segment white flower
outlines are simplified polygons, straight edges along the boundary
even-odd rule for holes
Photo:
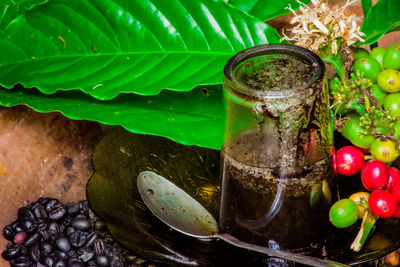
[[[359,41],[363,42],[362,36],[366,36],[360,31],[360,28],[357,24],[354,15],[347,16],[344,11],[346,7],[354,2],[355,0],[352,1],[348,0],[345,5],[341,7],[337,6],[330,8],[324,0],[312,0],[312,7],[304,5],[300,0],[296,0],[300,5],[300,10],[301,14],[297,14],[291,7],[290,5],[286,8],[294,14],[294,18],[290,22],[290,24],[296,24],[293,28],[288,30],[291,34],[290,37],[283,33],[283,39],[296,42],[294,44],[305,47],[316,52],[328,46],[335,56],[339,51],[339,45],[344,44],[350,46]]]

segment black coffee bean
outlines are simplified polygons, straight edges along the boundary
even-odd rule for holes
[[[29,259],[24,256],[22,256],[15,259],[10,262],[12,267],[30,267],[32,263],[31,262]]]
[[[19,247],[18,243],[13,245],[9,246],[8,245],[7,250],[3,251],[2,256],[4,259],[9,260],[16,258],[21,255],[22,250],[20,245]]]
[[[84,266],[81,261],[80,259],[73,257],[69,259],[68,262],[68,266],[71,267],[71,266],[78,267],[82,267]]]
[[[51,267],[53,266],[55,262],[55,258],[51,255],[46,255],[43,260],[44,264]]]
[[[20,227],[18,223],[18,227],[17,225],[14,229],[14,234],[24,231],[24,230],[21,226]]]
[[[87,240],[87,236],[88,234],[84,232],[78,230],[76,231],[70,235],[69,239],[72,246],[79,248],[85,244]]]
[[[77,204],[72,204],[74,205],[69,205],[67,208],[67,210],[68,214],[72,215],[76,215],[79,211],[79,205]]]
[[[88,212],[89,208],[88,202],[84,200],[82,202],[81,200],[78,204],[80,211],[85,213]]]
[[[38,200],[39,203],[43,205],[45,205],[50,199],[51,198],[46,198],[40,197]]]
[[[30,219],[23,219],[21,223],[22,227],[26,232],[31,233],[35,231],[36,231],[37,227],[37,225],[35,221]]]
[[[124,267],[122,263],[118,260],[116,259],[112,259],[110,265],[110,267]]]
[[[60,219],[64,218],[64,217],[67,213],[67,212],[64,206],[60,205],[62,206],[59,206],[50,211],[49,212],[49,219],[53,220],[54,221],[60,220]]]
[[[60,250],[64,252],[68,252],[71,248],[71,244],[69,240],[67,239],[69,238],[62,237],[60,238],[59,238],[55,241],[56,243],[56,247]]]
[[[41,237],[42,235],[42,240],[51,240],[51,235],[47,232],[49,231],[40,231]]]
[[[82,218],[78,217],[73,220],[72,220],[71,224],[75,229],[80,230],[86,230],[90,229],[91,225],[89,221],[85,218]]]
[[[95,232],[93,232],[89,234],[87,238],[87,241],[86,246],[88,247],[93,245],[96,239],[98,239],[98,234]]]
[[[25,240],[23,244],[24,246],[29,247],[30,247],[40,242],[41,238],[42,237],[40,233],[37,232],[33,234],[28,236]]]
[[[68,252],[67,251],[68,258],[76,258],[76,260],[78,256],[79,256],[76,251],[72,250]]]
[[[91,260],[94,256],[95,253],[94,252],[91,248],[85,247],[81,247],[83,248],[78,249],[78,251],[77,251],[79,255],[78,258],[83,262],[87,262]]]
[[[19,222],[17,221],[16,221],[11,224],[11,225],[14,230],[15,230],[15,228],[19,226]]]
[[[22,220],[26,220],[28,219],[34,221],[35,221],[36,217],[35,216],[28,208],[24,207],[23,207],[18,210],[18,219],[21,225],[23,224]]]
[[[106,251],[106,247],[105,242],[101,239],[97,239],[96,241],[95,239],[94,246],[96,254],[104,254]]]
[[[67,227],[66,232],[67,235],[69,236],[73,233],[75,232],[75,228],[71,227]]]
[[[54,264],[53,267],[65,267],[67,266],[67,262],[62,259],[57,260]]]
[[[45,209],[48,213],[49,212],[53,210],[59,206],[60,204],[60,202],[56,199],[49,199],[45,205]]]
[[[57,251],[56,254],[57,258],[60,259],[64,260],[68,258],[68,256],[66,252],[61,251]]]
[[[55,222],[51,222],[48,226],[48,227],[47,231],[53,236],[58,236],[59,232],[60,234],[60,229],[59,224]]]
[[[98,265],[93,261],[89,261],[87,264],[88,267],[97,267]]]
[[[39,244],[36,244],[36,245],[32,247],[29,254],[30,254],[30,259],[34,262],[39,262],[41,258],[41,253],[39,248]]]
[[[39,231],[43,231],[47,230],[48,226],[48,225],[47,221],[41,218],[37,219],[37,230]]]
[[[42,254],[47,255],[52,253],[53,251],[53,247],[51,243],[51,241],[47,240],[43,241],[40,245],[40,250]]]
[[[106,256],[102,254],[99,254],[95,256],[95,260],[96,264],[98,264],[100,266],[105,267],[109,265],[109,258]]]
[[[32,208],[32,211],[35,215],[38,220],[40,218],[47,219],[48,217],[47,213],[44,207],[40,203],[36,203]]]
[[[14,237],[14,230],[12,226],[13,225],[8,225],[3,228],[3,234],[6,239],[10,241],[12,241]]]

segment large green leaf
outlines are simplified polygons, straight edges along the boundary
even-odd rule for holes
[[[375,6],[371,7],[365,17],[361,27],[361,31],[366,34],[365,38],[366,42],[361,44],[366,45],[371,44],[377,41],[386,33],[396,30],[400,28],[400,4],[399,0],[380,0]]]
[[[6,25],[18,16],[33,8],[38,5],[43,4],[49,1],[50,0],[0,0],[0,29],[2,29],[6,27]]]
[[[274,0],[226,0],[230,4],[236,6],[246,12],[264,21],[277,17],[281,15],[287,14],[291,12],[287,7],[291,7],[293,10],[297,10],[300,5],[297,1],[293,0],[278,0],[280,1]],[[302,0],[303,3],[306,4],[310,3],[310,0]]]
[[[0,90],[0,105],[8,107],[24,104],[40,112],[59,111],[69,118],[91,120],[110,125],[120,125],[132,132],[164,136],[184,144],[192,144],[215,149],[221,148],[224,130],[224,108],[222,104],[222,90],[220,86],[198,87],[189,92],[177,92],[164,90],[157,96],[143,96],[132,94],[122,94],[110,101],[100,101],[78,91],[58,92],[51,95],[45,95],[34,89],[16,88],[12,90]]]
[[[214,84],[221,83],[223,66],[233,54],[248,47],[269,42],[279,42],[280,37],[273,28],[223,1],[207,0],[70,0],[51,0],[45,4],[37,6],[10,22],[0,36],[0,84],[9,89],[18,82],[27,87],[36,87],[45,94],[53,93],[58,90],[80,89],[98,99],[111,99],[123,92],[132,92],[144,95],[155,95],[165,88],[181,91],[187,91],[199,84]]]

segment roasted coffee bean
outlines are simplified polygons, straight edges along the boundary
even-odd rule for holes
[[[68,258],[77,258],[78,256],[77,252],[74,250],[70,250],[72,251],[67,252]]]
[[[95,260],[96,264],[98,264],[100,266],[105,267],[109,265],[109,259],[106,255],[100,254],[99,254],[95,256]]]
[[[62,259],[57,260],[54,264],[53,267],[65,267],[67,266],[67,262]]]
[[[55,241],[56,245],[56,247],[60,250],[64,252],[67,252],[71,250],[71,244],[67,237],[62,237],[60,238],[59,238]]]
[[[87,238],[87,242],[85,246],[88,247],[92,246],[94,243],[96,239],[98,239],[99,236],[98,235],[96,232],[93,232],[89,234]]]
[[[24,256],[21,256],[16,259],[14,259],[10,262],[12,267],[30,267],[32,263],[29,259]]]
[[[40,197],[38,200],[39,203],[43,205],[45,205],[50,199],[51,198],[46,198]]]
[[[89,261],[87,264],[88,267],[97,267],[98,265],[93,261]]]
[[[42,240],[51,240],[51,235],[47,232],[49,231],[40,231],[41,237],[42,235]]]
[[[112,259],[110,265],[110,267],[124,267],[120,261],[120,259]]]
[[[46,255],[43,260],[44,264],[51,267],[54,265],[56,259],[51,255]]]
[[[66,252],[61,251],[57,251],[56,254],[57,258],[60,259],[64,260],[68,258],[68,256]]]
[[[22,220],[26,220],[28,219],[34,221],[36,218],[34,214],[27,208],[25,207],[23,207],[18,210],[18,218],[21,225],[23,224]]]
[[[37,230],[39,231],[43,231],[47,230],[48,226],[47,220],[46,222],[44,219],[40,218],[38,219],[37,220]]]
[[[67,212],[64,206],[61,205],[55,208],[50,211],[49,212],[49,219],[56,221],[62,219],[67,213]]]
[[[70,226],[71,227],[67,227],[66,232],[67,236],[69,236],[73,233],[75,232],[75,228],[74,228]]]
[[[73,246],[78,248],[82,246],[86,243],[88,234],[82,231],[78,230],[76,231],[70,235],[69,239],[72,245]]]
[[[13,245],[9,246],[8,245],[7,250],[6,250],[2,253],[2,257],[7,260],[10,260],[16,258],[21,255],[22,249],[20,245],[16,244]]]
[[[47,219],[48,216],[46,211],[44,207],[40,203],[36,203],[32,208],[32,211],[35,215],[37,219],[42,218]]]
[[[77,257],[83,262],[87,262],[91,260],[94,256],[95,253],[94,252],[91,248],[85,247],[81,247],[83,248],[79,248],[78,251],[77,250],[79,256]]]
[[[67,208],[68,215],[69,214],[73,216],[76,215],[79,211],[79,205],[77,204],[72,204],[74,205],[69,205]]]
[[[68,266],[71,267],[71,266],[78,267],[82,267],[84,266],[81,260],[77,258],[73,257],[72,259],[71,257],[68,261]]]
[[[82,202],[81,200],[78,204],[80,211],[85,213],[88,212],[89,208],[88,202],[84,200]]]
[[[91,225],[89,221],[85,218],[78,217],[73,220],[72,220],[71,224],[75,229],[80,230],[86,230],[90,229]]]
[[[25,238],[26,240],[27,233],[23,231],[18,233],[14,236],[13,241],[15,243],[21,245],[23,243],[24,243]]]
[[[104,254],[106,251],[106,246],[103,240],[101,239],[97,239],[96,241],[95,239],[94,246],[96,254]]]
[[[28,236],[25,240],[23,244],[24,246],[29,247],[30,247],[40,242],[41,238],[42,237],[40,233],[37,232],[33,234]]]
[[[29,255],[31,260],[34,262],[39,262],[41,258],[41,253],[39,248],[39,244],[36,244],[36,245],[32,247],[30,251],[30,255]]]
[[[53,247],[51,243],[51,241],[47,240],[43,241],[40,245],[40,250],[42,254],[47,255],[52,253],[53,251]]]
[[[13,229],[17,229],[15,228],[19,226],[19,223],[20,222],[16,221],[11,224],[11,225]]]
[[[21,222],[22,227],[26,232],[31,233],[37,230],[37,225],[35,220],[29,219],[23,219]]]
[[[48,227],[47,231],[53,236],[58,236],[59,232],[60,234],[60,229],[59,224],[55,222],[51,222],[48,226]]]
[[[10,241],[12,241],[14,237],[14,230],[12,226],[13,225],[8,225],[3,228],[3,234],[6,239]]]
[[[15,234],[21,232],[25,230],[23,228],[19,226],[19,223],[18,226],[17,225],[14,229],[14,232]]]
[[[47,203],[45,205],[45,209],[48,213],[49,212],[53,210],[59,206],[60,206],[60,202],[58,200],[54,199],[49,199]]]

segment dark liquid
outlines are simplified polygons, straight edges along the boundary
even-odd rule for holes
[[[328,219],[329,204],[322,191],[322,182],[321,177],[324,172],[324,178],[332,177],[330,170],[330,158],[310,169],[305,177],[288,177],[281,179],[272,175],[273,171],[267,168],[252,167],[238,162],[222,152],[223,183],[222,188],[222,202],[220,216],[220,226],[222,231],[229,233],[242,240],[268,247],[278,246],[282,249],[300,250],[312,248],[315,243],[320,243],[331,226]]]

